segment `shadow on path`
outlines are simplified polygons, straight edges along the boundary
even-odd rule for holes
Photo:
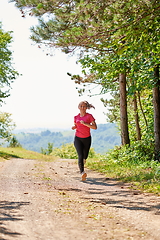
[[[89,178],[84,182],[81,183],[84,184],[84,187],[78,187],[76,184],[76,187],[73,186],[67,189],[70,191],[83,192],[82,197],[82,198],[91,201],[89,202],[99,203],[105,205],[111,206],[111,207],[119,209],[121,208],[129,210],[143,211],[150,212],[155,215],[160,215],[160,203],[159,198],[153,195],[150,196],[150,198],[139,191],[135,190],[128,189],[123,182],[119,182],[116,180],[103,177],[98,178],[94,177],[96,178]],[[74,179],[79,181],[79,178],[75,177]],[[66,189],[62,187],[61,190],[68,190]]]
[[[22,206],[31,204],[28,202],[16,202],[4,201],[0,201],[0,233],[4,235],[3,236],[9,235],[13,237],[20,235],[22,235],[21,234],[17,232],[13,232],[6,228],[5,226],[5,222],[8,221],[21,221],[23,220],[23,216],[19,214],[18,213],[18,212]],[[5,240],[5,238],[0,236],[0,240]]]
[[[146,196],[141,193],[142,192],[136,190],[124,189],[124,183],[122,182],[116,182],[118,181],[112,179],[98,178],[88,178],[86,182],[85,183],[92,186],[90,189],[90,186],[86,192],[87,194],[91,195],[91,199],[90,197],[85,197],[83,198],[88,199],[92,202],[100,202],[98,203],[109,205],[115,208],[125,208],[129,210],[141,210],[149,212],[150,211],[154,212],[155,215],[160,215],[160,204],[159,200],[160,199],[155,196],[151,196],[151,201],[146,203]],[[115,185],[116,189],[112,187],[114,187]]]

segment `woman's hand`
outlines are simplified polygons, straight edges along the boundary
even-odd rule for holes
[[[87,123],[86,123],[82,120],[79,122],[85,126],[90,127],[88,128],[95,129],[96,131],[97,127],[96,122],[94,120],[91,124]]]
[[[79,122],[84,125],[85,125],[85,122],[82,120]]]
[[[75,130],[77,128],[75,124],[73,127],[72,125],[72,130]]]

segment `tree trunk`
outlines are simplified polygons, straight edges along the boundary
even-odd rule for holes
[[[141,131],[139,123],[139,117],[138,113],[137,100],[136,93],[134,93],[134,97],[133,101],[134,107],[134,111],[135,115],[134,113],[136,128],[137,140],[141,140]]]
[[[120,74],[119,75],[119,80],[120,96],[120,117],[121,133],[121,141],[122,145],[129,144],[130,144],[129,134],[128,127],[128,123],[127,108],[127,104],[126,83],[126,74],[122,73]]]
[[[138,98],[140,109],[144,118],[144,119],[146,126],[147,127],[148,127],[148,123],[144,112],[143,109],[141,102],[140,93],[139,91],[138,93]]]
[[[158,66],[154,69],[155,85],[153,89],[153,99],[154,115],[154,131],[155,147],[155,160],[156,160],[160,161],[160,87],[159,70],[159,65],[156,65]]]

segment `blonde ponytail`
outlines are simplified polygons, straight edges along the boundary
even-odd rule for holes
[[[87,108],[87,109],[94,108],[95,110],[95,107],[91,104],[87,102],[89,101],[82,101],[86,104]]]

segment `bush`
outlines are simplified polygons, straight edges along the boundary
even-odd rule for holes
[[[108,178],[109,177],[128,182],[131,182],[137,186],[138,188],[159,194],[160,192],[160,163],[154,160],[154,147],[153,142],[143,141],[137,141],[130,146],[124,145],[126,146],[117,147],[113,150],[111,150],[105,155],[100,155],[98,160],[87,161],[87,164],[90,168],[106,174]]]
[[[73,143],[71,144],[65,144],[63,145],[59,148],[54,148],[51,154],[51,155],[58,156],[61,158],[66,159],[77,159],[77,153]],[[93,158],[96,154],[93,148],[91,148],[89,154],[89,158]]]
[[[49,148],[45,149],[41,147],[41,153],[45,155],[50,155],[52,153],[53,149],[53,143],[48,143],[48,147]]]
[[[130,161],[135,163],[137,160],[138,162],[142,161],[142,162],[154,160],[154,146],[153,142],[151,142],[144,140],[140,140],[142,141],[138,141],[134,142],[131,146],[126,145],[118,147],[115,147],[114,150],[110,150],[107,155],[107,158],[116,161],[121,162]]]
[[[23,147],[21,145],[16,138],[16,137],[13,136],[9,143],[8,147],[12,148],[19,147]]]

